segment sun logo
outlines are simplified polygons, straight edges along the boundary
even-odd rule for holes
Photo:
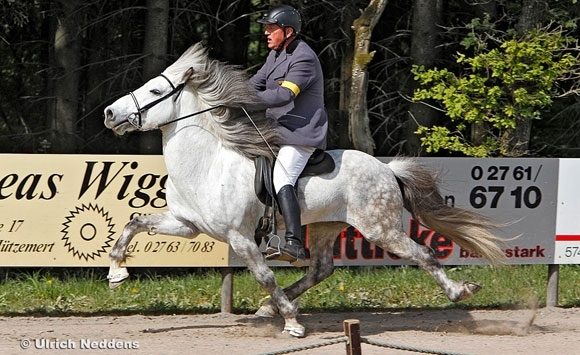
[[[66,217],[66,222],[62,223],[64,227],[61,231],[63,234],[62,240],[65,241],[64,245],[68,248],[68,252],[79,258],[79,260],[95,260],[95,257],[100,257],[102,253],[106,253],[107,249],[111,247],[112,237],[115,233],[111,217],[101,208],[96,205],[89,204],[88,206],[83,203],[82,207],[76,207],[74,211],[70,211],[70,215]]]

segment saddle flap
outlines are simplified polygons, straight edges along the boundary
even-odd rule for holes
[[[272,198],[274,195],[274,190],[272,176],[272,163],[267,157],[263,156],[257,156],[254,160],[256,170],[254,182],[254,187],[256,195],[260,201],[264,204],[268,206],[272,203]]]
[[[256,195],[260,201],[266,205],[270,205],[275,197],[273,182],[272,171],[273,167],[271,162],[266,156],[260,156],[254,159],[254,162],[256,170],[254,182],[254,187]],[[315,176],[332,172],[335,168],[335,163],[333,158],[325,151],[317,148],[311,156],[300,177]]]

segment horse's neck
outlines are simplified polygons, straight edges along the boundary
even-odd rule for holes
[[[221,173],[230,174],[235,173],[235,169],[247,170],[246,165],[252,166],[243,156],[229,149],[224,148],[214,133],[192,120],[176,123],[174,127],[169,127],[163,131],[163,153],[166,166],[169,175],[176,178],[185,178],[191,185],[196,181],[203,182],[202,186],[206,185],[208,176],[217,176]]]
[[[163,152],[165,163],[170,174],[177,170],[181,170],[185,166],[200,171],[204,171],[208,169],[208,165],[217,158],[219,151],[217,147],[218,143],[217,139],[206,130],[194,124],[181,123],[175,127],[170,127],[163,131]]]
[[[235,174],[242,171],[249,175],[254,165],[240,154],[222,146],[218,134],[214,131],[220,127],[211,127],[212,117],[212,111],[195,116],[177,121],[162,128],[163,138],[163,151],[165,163],[169,176],[182,181],[187,181],[191,185],[198,181],[200,189],[208,184],[208,177],[219,178],[221,174]],[[183,117],[196,112],[200,112],[207,107],[198,107],[195,103],[201,100],[187,87],[183,92],[174,117]]]

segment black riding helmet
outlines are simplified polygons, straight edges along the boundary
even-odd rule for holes
[[[290,27],[294,29],[294,35],[296,35],[300,32],[302,24],[302,19],[300,15],[297,10],[290,6],[284,5],[280,5],[272,8],[260,19],[256,22],[263,24],[276,24],[283,28]]]

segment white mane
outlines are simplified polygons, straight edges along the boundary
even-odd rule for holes
[[[199,100],[205,104],[203,108],[218,106],[222,107],[211,111],[213,118],[212,129],[224,143],[224,145],[239,152],[249,158],[262,155],[272,158],[273,154],[268,145],[272,146],[279,136],[274,121],[265,118],[263,112],[250,114],[252,121],[246,115],[241,108],[259,102],[255,90],[250,84],[247,73],[238,67],[209,58],[206,49],[199,43],[193,45],[182,54],[179,59],[166,69],[164,73],[179,75],[192,68],[193,73],[186,84],[192,87]]]

